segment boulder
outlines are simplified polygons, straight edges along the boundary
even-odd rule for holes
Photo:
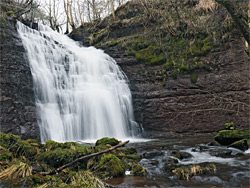
[[[113,138],[103,137],[105,138],[102,138],[96,141],[96,146],[101,145],[105,145],[110,144],[108,145],[114,146],[120,143],[119,142],[117,139]]]
[[[247,139],[244,139],[237,141],[233,143],[230,145],[228,146],[231,147],[236,148],[241,150],[244,151],[248,150],[248,144]]]
[[[218,132],[214,138],[216,142],[217,141],[220,144],[226,146],[228,146],[232,144],[237,141],[244,139],[249,139],[250,137],[250,130],[222,130]]]

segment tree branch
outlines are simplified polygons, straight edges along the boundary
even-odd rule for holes
[[[107,153],[126,144],[130,141],[128,140],[124,142],[121,142],[117,145],[110,148],[102,151],[100,152],[95,153],[88,155],[83,156],[73,161],[58,168],[50,172],[41,172],[38,174],[45,175],[51,175],[56,174],[66,168],[73,165],[74,164],[82,160],[93,157],[106,153]]]

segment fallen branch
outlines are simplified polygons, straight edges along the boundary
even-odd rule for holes
[[[45,175],[51,175],[56,174],[66,168],[82,160],[93,157],[106,153],[107,153],[126,144],[130,141],[128,140],[124,142],[121,142],[117,145],[110,148],[102,151],[100,152],[95,153],[88,155],[83,156],[73,161],[58,168],[50,172],[41,172],[38,174]]]

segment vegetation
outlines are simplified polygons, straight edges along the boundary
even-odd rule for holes
[[[237,129],[241,127],[236,125],[232,122],[229,122],[225,124],[225,130],[222,130],[217,133],[214,138],[216,142],[217,142],[222,145],[236,148],[244,151],[248,149],[248,143],[250,139],[250,130],[239,130]]]
[[[205,174],[212,172],[216,173],[216,166],[213,164],[208,164],[207,166],[203,167],[199,166],[201,165],[196,165],[188,167],[180,168],[176,168],[176,169],[172,171],[179,179],[183,179],[188,180],[193,176]]]
[[[117,49],[125,50],[129,56],[135,57],[138,61],[146,66],[151,66],[158,67],[153,69],[145,74],[144,71],[138,70],[138,74],[142,75],[148,82],[160,82],[164,87],[167,76],[176,79],[182,74],[190,74],[190,82],[195,85],[198,80],[200,70],[209,71],[219,69],[219,56],[212,51],[217,51],[222,45],[234,38],[240,38],[237,26],[226,9],[214,0],[180,1],[176,0],[172,1],[166,1],[158,0],[150,1],[141,0],[139,1],[131,1],[119,7],[116,11],[116,21],[111,16],[104,19],[91,23],[85,24],[85,27],[78,28],[72,34],[80,35],[86,30],[90,33],[89,37],[91,45],[100,46],[105,46],[111,49]],[[244,9],[242,13],[245,19],[246,12],[244,8],[246,6],[246,1],[238,2],[237,10]]]
[[[134,175],[147,175],[146,170],[137,163],[141,159],[141,155],[136,155],[136,148],[131,148],[117,149],[112,151],[108,154],[104,154],[78,162],[53,175],[43,172],[50,172],[80,157],[110,148],[120,142],[114,138],[104,138],[97,141],[95,146],[87,146],[72,142],[60,143],[52,141],[48,141],[44,144],[39,143],[38,141],[33,139],[23,140],[18,136],[11,134],[0,133],[1,142],[0,153],[1,168],[0,169],[0,179],[3,184],[9,187],[18,187],[22,186],[29,187],[82,187],[86,186],[95,187],[103,187],[106,185],[102,180],[115,177],[121,177],[125,175],[125,170],[135,170]]]

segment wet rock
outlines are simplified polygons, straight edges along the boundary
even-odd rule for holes
[[[231,157],[232,151],[227,149],[221,150],[222,149],[215,150],[217,149],[213,150],[209,150],[209,154],[212,156],[221,157]]]
[[[157,166],[159,163],[159,161],[155,160],[149,160],[149,162],[148,163],[154,166]]]
[[[182,160],[182,159],[194,157],[189,153],[187,152],[181,152],[177,150],[173,150],[171,153],[171,155],[177,157],[177,158]]]
[[[250,130],[222,130],[218,132],[214,138],[215,140],[216,141],[222,145],[223,145],[227,146],[232,144],[237,141],[244,139],[249,139],[250,137]]]
[[[169,157],[165,159],[167,160],[166,161],[164,165],[164,170],[167,172],[173,172],[171,171],[175,169],[179,166],[178,163],[178,159],[173,157]]]
[[[147,170],[140,165],[135,163],[133,163],[131,169],[131,174],[135,176],[143,176],[147,175],[148,171],[147,173]]]
[[[153,152],[149,152],[143,153],[143,158],[151,159],[156,157],[159,156],[163,155],[164,153],[161,151],[151,151]]]
[[[229,147],[231,147],[239,149],[243,151],[244,151],[248,150],[248,146],[247,139],[243,139],[238,141],[237,141],[228,146]]]
[[[0,123],[2,132],[15,134],[21,136],[21,138],[27,139],[29,138],[40,139],[39,127],[37,123],[36,114],[35,99],[33,89],[33,81],[30,69],[28,60],[25,54],[25,50],[23,46],[20,38],[15,26],[16,20],[9,18],[5,18],[0,20],[0,47],[1,51],[0,64],[0,90],[1,112]]]

